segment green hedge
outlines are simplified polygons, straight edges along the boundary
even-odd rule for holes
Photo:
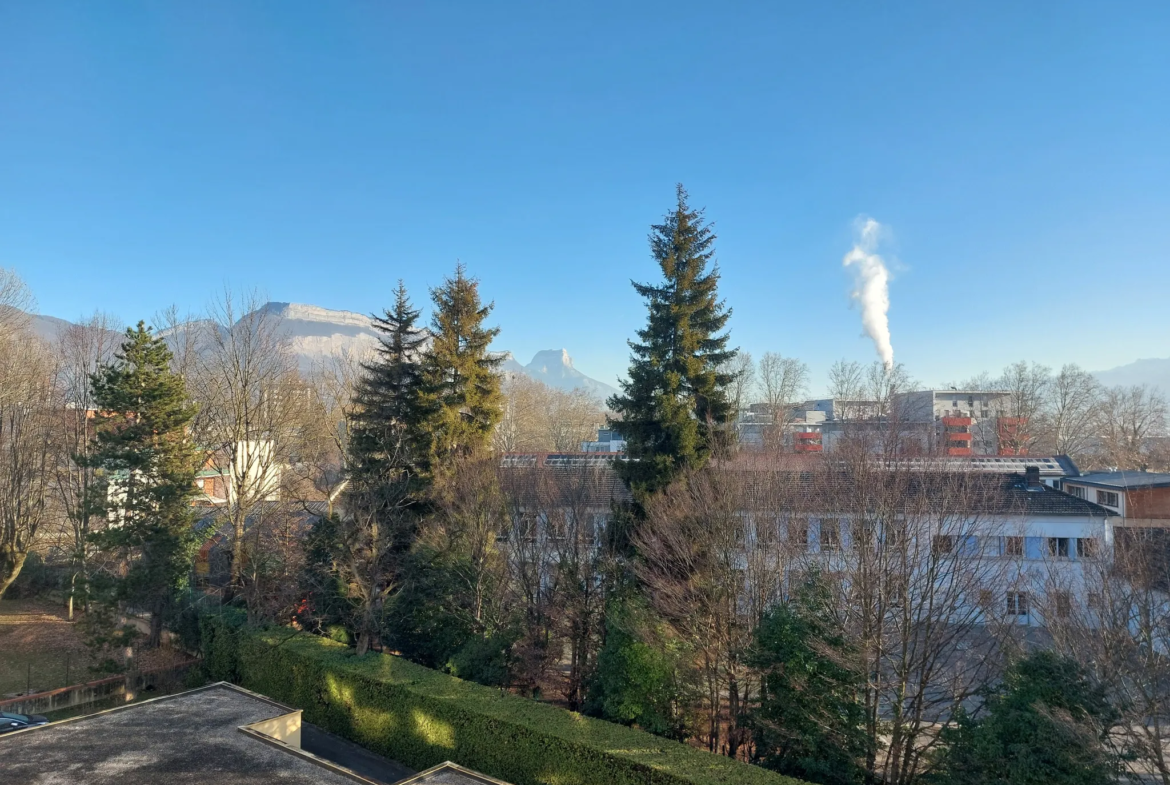
[[[303,710],[306,720],[418,770],[448,760],[519,785],[795,785],[800,781],[620,725],[605,722],[452,677],[393,656],[370,653],[358,659],[348,647],[326,639],[279,630],[261,634],[233,628],[222,619],[209,618],[205,640],[214,647],[206,653],[208,672],[214,675],[236,674],[241,685]]]

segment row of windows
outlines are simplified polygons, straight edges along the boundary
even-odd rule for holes
[[[1119,507],[1119,495],[1117,492],[1101,490],[1095,490],[1095,499],[1096,503],[1116,508]],[[1087,489],[1083,486],[1071,485],[1066,488],[1067,492],[1076,497],[1082,499],[1087,499]]]
[[[1068,537],[1050,537],[1046,538],[1017,536],[989,537],[938,535],[932,538],[932,551],[937,555],[978,555],[981,551],[985,555],[1025,558],[1042,558],[1046,555],[1058,559],[1070,559],[1074,553],[1077,559],[1095,559],[1099,552],[1099,540],[1093,537],[1072,538]],[[837,521],[826,520],[820,523],[818,543],[822,552],[839,551],[842,547],[841,527]],[[810,546],[807,526],[790,527],[791,539],[797,546]],[[885,541],[886,546],[897,546],[902,539],[900,535],[891,536],[895,530],[887,530]],[[854,540],[854,547],[860,547],[865,540]]]
[[[1010,616],[1024,617],[1028,616],[1031,610],[1030,597],[1028,591],[1008,590],[1005,594],[1006,603],[1003,607],[1006,614]],[[1058,591],[1049,595],[1051,599],[1050,610],[1056,618],[1068,618],[1072,612],[1072,601],[1071,594],[1067,591]],[[994,593],[989,590],[982,590],[980,594],[980,605],[989,611],[994,609]],[[1088,605],[1090,609],[1099,607],[1099,597],[1094,594],[1088,594]]]

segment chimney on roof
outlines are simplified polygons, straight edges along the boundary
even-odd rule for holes
[[[1025,466],[1025,481],[1028,489],[1036,489],[1041,487],[1040,476],[1040,471],[1038,466]]]

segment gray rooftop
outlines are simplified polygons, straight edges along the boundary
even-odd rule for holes
[[[223,683],[32,729],[0,736],[0,753],[5,782],[149,785],[164,783],[280,783],[284,785],[351,785],[356,782],[372,782],[320,758],[239,730],[244,726],[290,713],[290,708]]]
[[[420,773],[397,784],[398,785],[509,785],[503,782],[464,768],[448,761]]]
[[[1120,489],[1166,487],[1170,487],[1170,473],[1162,473],[1135,471],[1118,471],[1114,472],[1095,472],[1068,479],[1071,482]]]

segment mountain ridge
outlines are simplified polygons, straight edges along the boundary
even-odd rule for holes
[[[257,309],[282,319],[282,327],[301,370],[308,371],[318,364],[343,353],[350,353],[359,357],[373,351],[378,345],[379,333],[373,328],[373,317],[356,312],[324,308],[309,304],[271,301]],[[538,351],[527,365],[521,364],[509,351],[500,352],[503,358],[502,369],[507,373],[521,373],[557,388],[566,390],[581,389],[603,401],[618,391],[613,386],[588,376],[576,369],[566,348]],[[32,319],[33,332],[44,340],[54,340],[71,325],[69,321],[56,317],[33,314]]]

